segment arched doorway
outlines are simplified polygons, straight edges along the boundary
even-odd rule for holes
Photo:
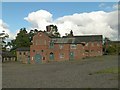
[[[50,56],[50,60],[54,60],[54,55],[51,51],[49,58]]]
[[[34,57],[35,61],[35,63],[39,63],[42,62],[42,58],[40,54],[36,54]]]

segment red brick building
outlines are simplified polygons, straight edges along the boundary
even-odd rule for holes
[[[46,31],[50,31],[49,32],[51,31],[49,30],[45,31],[41,31],[34,36],[33,39],[33,45],[30,46],[30,57],[31,63],[42,63],[50,61],[57,61],[72,60],[76,60],[87,57],[97,56],[101,56],[102,54],[102,35],[96,35],[80,36],[75,36],[71,35],[62,37],[55,37],[51,35]]]

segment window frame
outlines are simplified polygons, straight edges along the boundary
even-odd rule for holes
[[[64,58],[64,53],[60,53],[59,56],[59,58]]]
[[[73,49],[77,49],[77,44],[70,44],[70,48]]]

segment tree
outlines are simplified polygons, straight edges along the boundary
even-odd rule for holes
[[[27,28],[21,28],[15,39],[11,40],[11,42],[9,42],[8,41],[7,46],[12,47],[11,51],[13,51],[17,48],[22,47],[30,47],[30,46],[32,43],[33,36],[39,32],[37,29],[31,30],[30,30],[29,34],[26,29]]]
[[[104,41],[103,46],[103,51],[105,55],[107,52],[107,45],[109,41],[112,41],[107,37],[105,37],[103,41]]]
[[[17,36],[15,40],[15,42],[16,46],[15,44],[16,48],[21,47],[29,47],[30,46],[30,42],[29,35],[26,30],[26,28],[21,28],[19,34],[18,32]]]

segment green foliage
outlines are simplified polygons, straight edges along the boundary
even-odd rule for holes
[[[37,29],[33,30],[30,30],[29,34],[26,29],[27,28],[21,28],[15,39],[11,40],[11,42],[9,42],[8,41],[7,46],[9,46],[13,49],[10,50],[13,51],[14,54],[14,50],[17,48],[22,47],[31,47],[29,46],[33,43],[31,42],[33,37],[38,31]]]
[[[15,43],[17,47],[29,47],[30,45],[30,41],[29,36],[25,28],[21,29],[19,33],[18,33],[16,38]]]
[[[110,54],[115,54],[117,51],[117,47],[113,46],[108,46],[106,50],[107,53]]]

